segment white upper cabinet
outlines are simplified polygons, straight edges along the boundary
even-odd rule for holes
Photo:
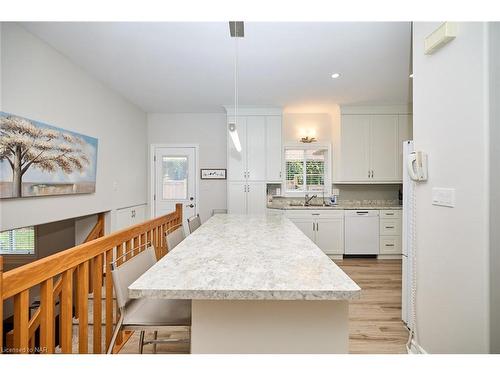
[[[282,178],[281,176],[282,166],[282,127],[281,116],[266,116],[266,180],[273,182],[281,182]]]
[[[343,115],[341,126],[341,153],[340,164],[342,181],[365,181],[369,176],[370,163],[369,156],[369,137],[370,117],[367,115]]]
[[[412,139],[412,114],[390,114],[380,113],[375,110],[375,114],[366,113],[366,111],[356,114],[351,111],[347,114],[342,114],[339,136],[340,140],[340,150],[336,155],[339,159],[338,165],[340,170],[337,176],[336,183],[400,183],[402,179],[402,141]]]
[[[247,179],[251,181],[261,181],[266,180],[266,117],[264,116],[247,116],[246,127],[247,132],[246,139],[247,170]]]
[[[245,110],[240,110],[240,114],[236,123],[236,129],[241,145],[242,150],[239,153],[235,148],[228,129],[227,134],[228,169],[227,174],[229,181],[248,181],[281,182],[282,158],[282,134],[281,111],[275,108],[270,110],[265,109]],[[226,108],[228,112],[228,124],[234,123],[234,113],[232,109]],[[265,113],[269,110],[269,114]]]
[[[246,137],[247,133],[246,128],[247,121],[246,117],[239,116],[236,125],[236,129],[242,148],[242,152],[237,151],[229,133],[227,135],[227,148],[228,152],[227,171],[227,176],[228,180],[244,180],[246,175],[247,165],[247,153],[243,151],[246,149]],[[234,123],[234,117],[232,118],[228,118],[228,123]]]
[[[396,181],[398,178],[398,168],[399,164],[398,159],[398,115],[372,115],[370,118],[370,171],[371,179],[375,181]]]

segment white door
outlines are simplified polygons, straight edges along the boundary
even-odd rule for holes
[[[371,165],[372,176],[371,180],[376,181],[394,181],[398,179],[398,169],[399,165],[398,158],[398,115],[371,115],[370,139]]]
[[[365,181],[370,180],[369,175],[369,141],[370,119],[369,115],[343,115],[341,121],[341,157],[340,161],[341,165],[341,177],[343,181]]]
[[[315,231],[314,229],[315,221],[312,220],[312,218],[290,218],[291,221],[310,239],[314,242],[315,240]]]
[[[233,182],[229,181],[227,184],[228,204],[227,208],[229,214],[246,214],[247,206],[247,196],[246,189],[247,191],[247,186],[246,182]]]
[[[183,221],[186,222],[186,218],[196,215],[197,211],[197,199],[196,195],[197,189],[197,172],[196,147],[155,147],[155,180],[154,212],[155,217],[167,214],[174,211],[177,203],[183,204]]]
[[[247,182],[247,214],[264,214],[266,211],[266,183],[262,182]]]
[[[265,181],[266,177],[266,146],[265,142],[266,132],[266,116],[247,116],[246,131],[247,129],[246,147],[248,179],[254,181]]]
[[[282,133],[281,116],[266,116],[266,151],[267,155],[266,172],[267,181],[276,181],[281,182],[281,172],[282,150]]]
[[[234,146],[234,143],[228,129],[227,132],[227,146],[228,154],[227,179],[230,181],[237,181],[244,180],[247,167],[246,125],[246,117],[238,116],[238,120],[236,124],[236,130],[242,149],[239,153]],[[228,124],[234,122],[234,118],[228,118]]]
[[[316,242],[317,246],[327,254],[344,254],[344,222],[343,218],[329,218],[327,219],[317,219],[316,230]]]

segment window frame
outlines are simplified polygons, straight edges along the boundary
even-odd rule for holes
[[[34,254],[0,254],[0,256],[4,258],[5,262],[11,264],[23,264],[27,261],[31,261],[37,259],[38,254],[37,250],[38,246],[38,237],[37,235],[38,229],[36,225],[31,225],[33,226],[28,226],[24,227],[7,229],[5,232],[14,230],[32,227],[34,235]]]
[[[286,197],[305,197],[306,194],[312,195],[317,194],[318,196],[322,196],[322,192],[301,191],[288,191],[286,188],[287,184],[286,165],[286,150],[289,149],[314,150],[321,149],[327,149],[325,161],[324,187],[324,193],[325,197],[331,195],[332,187],[332,168],[333,164],[332,159],[332,148],[331,143],[323,142],[316,142],[307,144],[296,142],[291,143],[284,143],[282,151],[282,163],[284,170],[282,174],[283,194]],[[307,186],[307,182],[305,180],[303,185]]]

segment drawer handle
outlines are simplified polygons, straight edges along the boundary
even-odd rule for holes
[[[368,211],[357,211],[356,213],[359,215],[363,215],[368,214]]]
[[[395,214],[393,213],[385,213],[386,216],[392,216]]]
[[[313,216],[318,216],[321,214],[317,213],[312,213]]]
[[[394,226],[385,226],[385,229],[394,229]]]
[[[392,244],[385,244],[386,247],[393,247],[396,245]]]

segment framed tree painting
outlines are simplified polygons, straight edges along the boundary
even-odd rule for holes
[[[40,196],[91,193],[95,193],[98,141],[94,138],[15,115],[0,112],[0,198],[19,198]]]

